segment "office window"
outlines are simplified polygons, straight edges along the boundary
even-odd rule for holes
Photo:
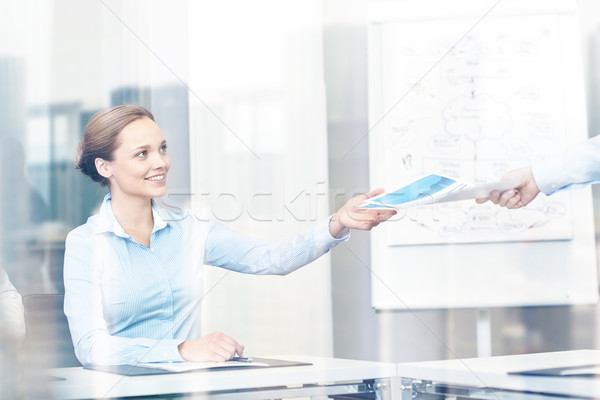
[[[186,68],[187,48],[177,44],[185,43],[185,1],[163,5],[144,4],[141,8],[118,2],[83,3],[75,0],[3,2],[0,18],[4,37],[11,37],[0,45],[0,113],[3,122],[0,134],[4,142],[9,144],[3,152],[2,229],[3,267],[22,296],[33,293],[59,293],[63,292],[62,269],[65,236],[70,230],[86,221],[97,209],[106,191],[74,168],[76,150],[88,120],[96,111],[118,104],[131,103],[141,105],[155,111],[155,116],[173,143],[184,143],[182,154],[187,154],[187,91],[180,78],[167,68],[184,72]],[[178,187],[185,186],[190,174],[186,172],[174,177]],[[187,171],[187,157],[180,157],[184,165],[179,171]],[[163,51],[168,43],[169,49],[167,57]],[[175,30],[173,20],[180,22]],[[185,112],[173,113],[174,108]]]

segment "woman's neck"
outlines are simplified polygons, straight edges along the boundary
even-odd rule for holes
[[[127,197],[115,193],[111,193],[111,208],[116,219],[121,226],[128,234],[132,235],[133,232],[144,232],[149,229],[151,231],[154,223],[153,218],[151,200],[143,198]]]

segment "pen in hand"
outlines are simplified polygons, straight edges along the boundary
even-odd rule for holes
[[[245,362],[253,362],[253,359],[250,357],[234,357],[230,360],[232,361]]]

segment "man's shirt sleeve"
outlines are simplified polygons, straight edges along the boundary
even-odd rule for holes
[[[532,164],[532,171],[537,185],[540,191],[548,195],[564,189],[581,187],[593,183],[600,182],[600,134],[569,149],[565,152],[559,155],[542,160]]]

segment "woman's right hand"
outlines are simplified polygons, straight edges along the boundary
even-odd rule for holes
[[[178,347],[179,352],[184,360],[191,361],[204,362],[208,361],[221,362],[229,360],[236,355],[243,356],[244,346],[238,343],[230,337],[220,332],[214,332],[210,334],[196,339],[183,341]]]

